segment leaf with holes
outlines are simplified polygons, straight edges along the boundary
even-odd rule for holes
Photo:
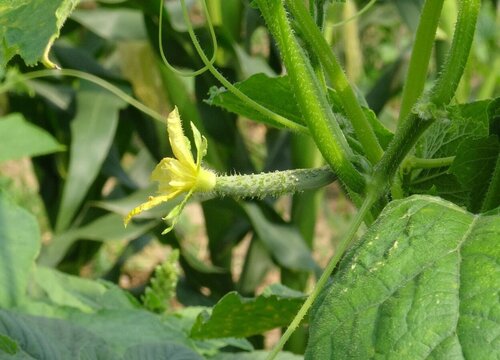
[[[27,65],[34,65],[43,57],[45,52],[59,35],[59,31],[67,18],[79,1],[77,0],[54,0],[50,1],[42,0],[13,0],[0,3],[0,68],[3,68],[14,55],[20,55],[24,60]]]
[[[204,312],[200,313],[192,329],[191,334],[192,338],[211,338],[244,337],[258,334],[277,327],[286,326],[292,319],[305,299],[304,295],[299,292],[291,290],[281,285],[273,285],[266,289],[263,294],[255,298],[244,298],[235,292],[230,292],[221,299],[212,310],[211,314]]]

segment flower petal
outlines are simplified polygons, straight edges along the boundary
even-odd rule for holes
[[[144,211],[148,210],[154,207],[175,197],[180,194],[180,190],[166,195],[158,196],[154,197],[150,196],[148,201],[138,206],[130,211],[124,219],[124,225],[127,226],[133,216],[137,215]]]
[[[169,115],[167,119],[167,129],[172,150],[176,158],[182,163],[188,163],[194,165],[194,160],[190,148],[190,144],[188,139],[184,135],[183,131],[180,116],[176,106],[173,111]]]

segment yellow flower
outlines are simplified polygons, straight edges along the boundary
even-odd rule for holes
[[[197,151],[196,162],[195,162],[192,154],[190,141],[184,135],[179,114],[176,106],[173,111],[169,114],[167,121],[167,128],[169,140],[175,158],[165,158],[161,160],[152,173],[151,180],[158,182],[158,196],[150,196],[148,201],[134,208],[124,219],[125,226],[129,223],[132,217],[140,213],[172,199],[184,193],[187,193],[183,201],[172,210],[163,220],[172,220],[172,225],[163,232],[165,233],[171,230],[177,221],[177,219],[188,200],[195,191],[201,191],[205,192],[210,191],[215,187],[216,177],[212,171],[205,169],[201,166],[201,160],[206,155],[207,149],[207,141],[205,137],[201,135],[197,128],[191,123],[194,140]]]

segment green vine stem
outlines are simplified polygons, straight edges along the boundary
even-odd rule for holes
[[[165,117],[155,111],[129,95],[114,85],[94,75],[80,71],[71,69],[50,69],[46,70],[39,70],[18,75],[13,79],[9,79],[0,86],[0,94],[11,89],[16,85],[25,81],[41,78],[49,77],[68,76],[78,78],[95,84],[110,92],[137,109],[154,119],[164,124],[165,124]]]
[[[270,353],[266,360],[274,360],[294,331],[295,331],[326,284],[331,274],[346,250],[353,240],[366,215],[369,213],[370,209],[377,199],[374,195],[366,197],[358,212],[349,227],[346,233],[340,241],[333,256],[319,279],[311,293],[305,301],[277,344]]]
[[[365,13],[375,4],[377,0],[370,0],[363,8],[358,11],[353,15],[337,23],[330,25],[332,27],[339,27],[344,25],[358,18]]]
[[[436,120],[436,113],[440,112],[443,106],[449,103],[455,92],[465,67],[470,51],[480,6],[480,0],[461,0],[458,17],[451,47],[444,64],[444,67],[429,95],[423,99],[417,109],[401,122],[383,157],[374,170],[368,192],[381,192],[391,181],[397,169],[423,132]]]
[[[166,58],[163,46],[163,13],[164,1],[160,0],[159,19],[159,24],[158,43],[160,56],[164,63],[166,67],[176,74],[183,77],[192,77],[202,74],[208,70],[208,65],[206,65],[200,69],[195,71],[183,71],[179,70],[170,64]],[[213,54],[209,62],[210,64],[214,64],[217,58],[218,44],[213,25],[212,24],[212,20],[207,7],[206,2],[203,2],[203,6],[206,16],[207,20],[207,24],[212,42],[213,50]]]
[[[356,169],[351,162],[353,158],[353,154],[331,109],[325,93],[321,91],[321,86],[315,76],[312,66],[295,38],[284,7],[281,1],[257,0],[260,9],[281,50],[283,59],[292,85],[296,100],[302,113],[304,120],[307,124],[311,134],[324,158],[346,186],[359,193],[363,193],[365,185],[365,179]]]
[[[331,84],[338,93],[343,106],[367,157],[373,165],[377,163],[383,155],[383,151],[373,130],[360,105],[352,88],[334,54],[322,34],[320,29],[316,25],[314,20],[309,14],[302,0],[285,0],[290,10],[300,27],[302,34],[322,64],[329,79]]]
[[[449,103],[454,95],[465,68],[473,39],[478,15],[481,4],[481,0],[462,0],[459,5],[458,14],[452,44],[444,64],[442,72],[438,78],[436,83],[431,93],[430,101],[438,106],[444,105]]]
[[[399,115],[399,121],[407,117],[423,90],[427,76],[427,72],[436,33],[444,0],[427,0],[424,4],[416,34],[412,54],[410,59],[408,71],[403,91],[401,107]]]
[[[197,38],[190,20],[185,0],[181,0],[181,4],[183,12],[184,19],[186,23],[191,40],[198,54],[206,67],[217,80],[242,101],[257,111],[269,118],[277,124],[296,132],[305,134],[309,133],[308,129],[304,126],[296,123],[277,114],[268,109],[250,98],[238,89],[225,78],[213,65],[204,52]],[[163,59],[166,64],[169,65],[165,58]],[[212,27],[211,23],[206,23],[211,27]],[[161,10],[160,17],[161,17],[163,12]],[[203,2],[206,7],[205,0]]]

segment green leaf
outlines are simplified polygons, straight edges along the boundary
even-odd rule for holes
[[[0,191],[0,242],[1,246],[0,257],[0,307],[8,308],[21,304],[24,299],[29,277],[29,269],[34,265],[34,261],[40,249],[40,234],[38,224],[34,216],[11,201],[4,192]]]
[[[220,339],[208,339],[202,340],[194,339],[190,337],[191,330],[199,314],[208,308],[191,306],[192,307],[187,307],[179,311],[164,318],[164,323],[169,327],[171,332],[182,330],[189,343],[191,348],[195,349],[200,354],[208,356],[212,356],[217,353],[219,349],[229,346],[246,351],[253,351],[253,346],[245,339],[228,338]]]
[[[255,351],[251,352],[242,353],[244,352],[232,353],[224,353],[222,352],[213,357],[208,358],[211,360],[264,360],[268,359],[269,352],[265,351]],[[303,359],[303,356],[298,355],[287,352],[281,352],[274,358],[277,360],[299,360]]]
[[[18,159],[27,156],[31,157],[34,156],[43,155],[64,150],[65,148],[60,144],[46,131],[26,121],[22,115],[17,114],[10,114],[4,117],[0,118],[0,163],[7,160]]]
[[[169,342],[165,342],[161,344],[149,344],[133,346],[128,349],[123,358],[123,360],[157,360],[161,359],[176,360],[203,360],[202,357],[190,349],[175,343]]]
[[[256,74],[241,82],[234,84],[234,86],[255,101],[272,111],[294,122],[304,125],[300,111],[295,101],[290,101],[293,97],[288,77],[284,76],[272,78],[264,74]],[[224,88],[216,88],[214,87],[210,89],[210,97],[206,102],[211,105],[219,106],[227,110],[248,118],[276,127],[283,127],[254,109]]]
[[[500,152],[500,146],[497,136],[491,136],[487,138],[470,139],[462,143],[457,151],[457,155],[449,170],[451,174],[454,174],[457,179],[464,188],[469,190],[468,195],[468,207],[471,211],[476,212],[480,210],[486,193],[491,182],[492,177]],[[496,204],[493,204],[493,208],[500,205],[500,199],[497,199]]]
[[[261,241],[254,235],[251,240],[251,242],[246,254],[241,274],[238,281],[237,289],[243,294],[254,294],[256,290],[264,280],[269,271],[274,267],[274,265],[269,252]]]
[[[71,17],[73,19],[96,34],[107,40],[113,41],[128,40],[141,40],[147,38],[146,30],[144,24],[143,15],[140,11],[129,9],[117,8],[111,9],[100,8],[89,10],[78,10],[73,13]]]
[[[225,339],[221,340],[194,340],[189,337],[189,332],[201,308],[190,307],[174,314],[161,316],[139,309],[127,310],[105,309],[93,314],[75,312],[67,319],[72,323],[83,327],[103,340],[119,353],[124,353],[132,347],[144,345],[155,345],[165,343],[173,343],[193,349],[199,354],[214,355],[221,348],[230,345],[240,348],[251,348],[247,341],[241,341]]]
[[[102,309],[132,309],[136,308],[127,294],[117,286],[111,283],[82,278],[66,274],[50,268],[39,266],[34,270],[34,282],[46,295],[52,304],[63,307],[70,307],[85,312],[93,312]]]
[[[474,139],[485,138],[489,135],[490,119],[487,108],[492,104],[493,100],[487,100],[449,107],[448,118],[438,120],[431,126],[417,143],[416,148],[416,156],[427,159],[438,158],[453,156],[460,156],[463,151],[468,152],[466,144]],[[468,206],[470,197],[475,195],[470,188],[464,187],[457,177],[449,171],[447,167],[429,169],[415,170],[409,182],[409,193],[424,193],[438,195],[459,205]],[[468,210],[475,210],[470,206]]]
[[[240,204],[248,217],[258,237],[280,265],[292,270],[305,271],[317,270],[318,266],[313,259],[310,251],[300,233],[292,224],[285,223],[272,209],[261,207],[255,203],[251,202],[244,202]]]
[[[64,188],[56,224],[56,233],[59,233],[68,227],[79,208],[85,196],[91,185],[96,178],[112,143],[118,122],[119,110],[124,107],[125,103],[114,95],[109,93],[104,90],[93,85],[82,84],[81,90],[77,94],[77,114],[71,124],[71,133],[72,137],[68,175]]]
[[[278,288],[272,288],[255,298],[243,298],[236,292],[231,292],[225,295],[215,306],[210,315],[206,312],[201,313],[198,317],[192,329],[191,334],[192,338],[213,338],[236,337],[245,337],[260,334],[271,329],[289,324],[305,299],[304,294],[288,289],[284,290],[285,287],[280,285]]]
[[[77,0],[12,0],[8,1],[3,1],[0,7],[0,52],[0,68],[4,68],[11,58],[17,54],[21,56],[27,65],[34,65],[43,58],[45,51],[59,35],[59,31],[67,18],[79,1]]]
[[[87,314],[78,312],[74,312],[68,319],[71,323],[82,327],[106,342],[117,352],[124,353],[129,347],[145,344],[156,344],[168,341],[182,345],[189,346],[190,342],[182,328],[175,328],[166,318],[164,322],[161,317],[147,311],[138,309],[132,310],[128,310],[104,309],[92,314]]]
[[[72,359],[101,360],[119,360],[118,356],[110,350],[103,340],[80,327],[74,325],[62,320],[30,316],[13,313],[4,310],[0,310],[0,334],[6,335],[17,342],[19,347],[29,355],[38,360],[63,360]]]
[[[213,356],[222,348],[229,346],[244,350],[250,351],[254,349],[249,342],[244,339],[224,339],[194,340],[189,337],[189,333],[197,316],[204,308],[189,307],[172,314],[160,316],[138,308],[118,308],[107,301],[112,299],[111,297],[104,302],[106,308],[90,313],[82,312],[73,308],[49,305],[45,302],[33,302],[18,309],[30,314],[56,317],[61,327],[71,331],[67,325],[85,332],[100,339],[107,348],[120,357],[130,351],[132,355],[149,347],[155,348],[158,344],[176,344],[180,353],[190,353],[181,350],[181,346],[192,349],[202,355]],[[54,330],[49,326],[47,330],[47,336],[40,334],[35,336],[43,337],[41,343],[54,341]],[[36,322],[40,319],[44,321],[56,321],[56,319],[33,317],[29,318]],[[53,360],[49,355],[46,360]],[[0,317],[0,334],[2,333]],[[73,359],[71,356],[63,359]],[[37,360],[44,359],[36,356]],[[146,349],[143,354],[148,354]],[[14,335],[12,339],[18,339]],[[108,360],[105,356],[102,360]]]
[[[462,142],[469,138],[485,137],[489,135],[489,118],[487,110],[491,100],[485,100],[461,105],[453,106],[448,109],[446,118],[437,119],[419,140],[416,145],[416,155],[423,158],[438,158],[442,157],[453,156]]]
[[[310,319],[311,329],[309,344],[306,354],[307,359],[367,359],[375,357],[401,359],[446,359],[455,358],[496,359],[498,354],[498,337],[500,330],[498,291],[500,287],[500,215],[498,211],[483,215],[474,215],[453,204],[438,198],[426,196],[413,196],[407,199],[390,203],[361,240],[349,251],[336,272],[331,283],[321,294],[313,308]]]
[[[101,217],[86,225],[79,228],[70,230],[55,236],[47,246],[43,247],[42,252],[38,260],[39,264],[47,266],[55,266],[64,256],[66,252],[74,242],[80,239],[85,239],[97,241],[125,241],[135,239],[157,225],[158,221],[150,221],[145,223],[137,224],[131,223],[126,229],[123,224],[123,217],[116,214],[108,214]]]

